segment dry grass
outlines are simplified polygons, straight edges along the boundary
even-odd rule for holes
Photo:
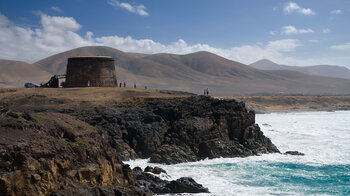
[[[89,88],[60,88],[56,89],[42,88],[36,88],[28,89],[22,88],[6,90],[1,91],[0,96],[0,100],[6,102],[16,100],[23,98],[35,96],[39,96],[58,99],[67,100],[68,103],[77,103],[87,102],[91,103],[95,105],[104,105],[108,103],[124,101],[129,98],[146,97],[162,97],[160,98],[188,96],[188,95],[177,92],[156,90],[151,89],[117,88],[97,88],[91,87]]]
[[[166,98],[190,96],[189,94],[173,91],[168,91],[148,89],[120,88],[97,88],[91,87],[89,88],[67,88],[51,89],[47,88],[27,89],[23,88],[11,89],[1,89],[0,94],[0,108],[1,106],[1,102],[10,105],[14,110],[18,107],[23,108],[43,108],[68,109],[74,106],[85,107],[98,105],[111,106],[118,103],[131,101],[129,99],[150,97],[155,98]],[[343,96],[230,96],[220,97],[218,98],[233,99],[245,102],[248,109],[252,109],[259,112],[306,111],[329,110],[350,110],[350,95],[345,95]]]

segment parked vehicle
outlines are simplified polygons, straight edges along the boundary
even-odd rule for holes
[[[24,86],[26,88],[38,88],[42,86],[32,83],[25,83]]]

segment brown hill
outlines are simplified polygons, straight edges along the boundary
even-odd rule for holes
[[[288,70],[295,71],[306,74],[311,75],[323,76],[330,77],[341,78],[346,79],[350,79],[350,70],[344,66],[326,65],[302,66],[304,67],[297,66],[293,66],[283,65],[277,64],[271,61],[266,59],[263,59],[249,65],[250,66],[257,69],[264,70]]]
[[[307,75],[292,71],[268,71],[255,69],[246,65],[233,61],[224,58],[208,52],[198,52],[186,55],[164,54],[165,53],[152,55],[133,53],[126,53],[113,48],[101,46],[91,46],[80,48],[57,54],[32,64],[52,74],[64,73],[66,66],[68,57],[75,56],[101,55],[114,57],[116,61],[116,67],[118,82],[125,81],[130,88],[135,82],[138,87],[145,88],[143,87],[187,91],[202,94],[204,88],[209,88],[211,94],[216,95],[251,94],[274,94],[278,93],[293,94],[346,94],[350,93],[350,80]]]
[[[51,74],[47,72],[42,70],[36,66],[24,62],[18,61],[4,60],[0,60],[0,87],[23,87],[24,83],[29,81],[31,82],[38,83],[49,80]]]

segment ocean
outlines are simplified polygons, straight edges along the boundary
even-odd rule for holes
[[[132,167],[139,166],[144,169],[147,165],[163,167],[173,179],[175,179],[185,176],[191,177],[201,184],[208,188],[211,193],[207,194],[196,194],[199,195],[216,195],[220,196],[243,195],[350,195],[350,111],[338,111],[334,112],[313,112],[256,114],[256,123],[258,123],[265,135],[271,139],[281,152],[295,150],[306,154],[303,156],[297,156],[278,154],[266,154],[259,156],[255,156],[244,158],[225,158],[207,159],[202,161],[170,165],[152,164],[146,162],[149,160],[137,160],[125,162]]]

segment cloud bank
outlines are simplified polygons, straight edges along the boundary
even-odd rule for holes
[[[57,53],[62,52],[79,47],[96,45],[101,46],[109,46],[127,52],[135,52],[151,54],[158,53],[163,53],[186,54],[201,51],[208,51],[232,60],[247,64],[249,64],[264,58],[280,63],[298,65],[314,64],[319,63],[311,59],[301,61],[293,58],[287,57],[288,53],[293,51],[297,48],[303,45],[298,39],[283,39],[271,41],[263,43],[239,46],[223,49],[200,43],[191,45],[181,39],[169,44],[163,44],[150,39],[135,39],[131,37],[122,37],[118,35],[95,37],[93,32],[86,32],[84,36],[80,36],[77,32],[82,26],[73,18],[69,17],[50,16],[43,14],[41,16],[41,24],[40,28],[21,27],[14,24],[5,16],[0,14],[0,59],[6,59],[19,60],[29,62],[33,62]]]

